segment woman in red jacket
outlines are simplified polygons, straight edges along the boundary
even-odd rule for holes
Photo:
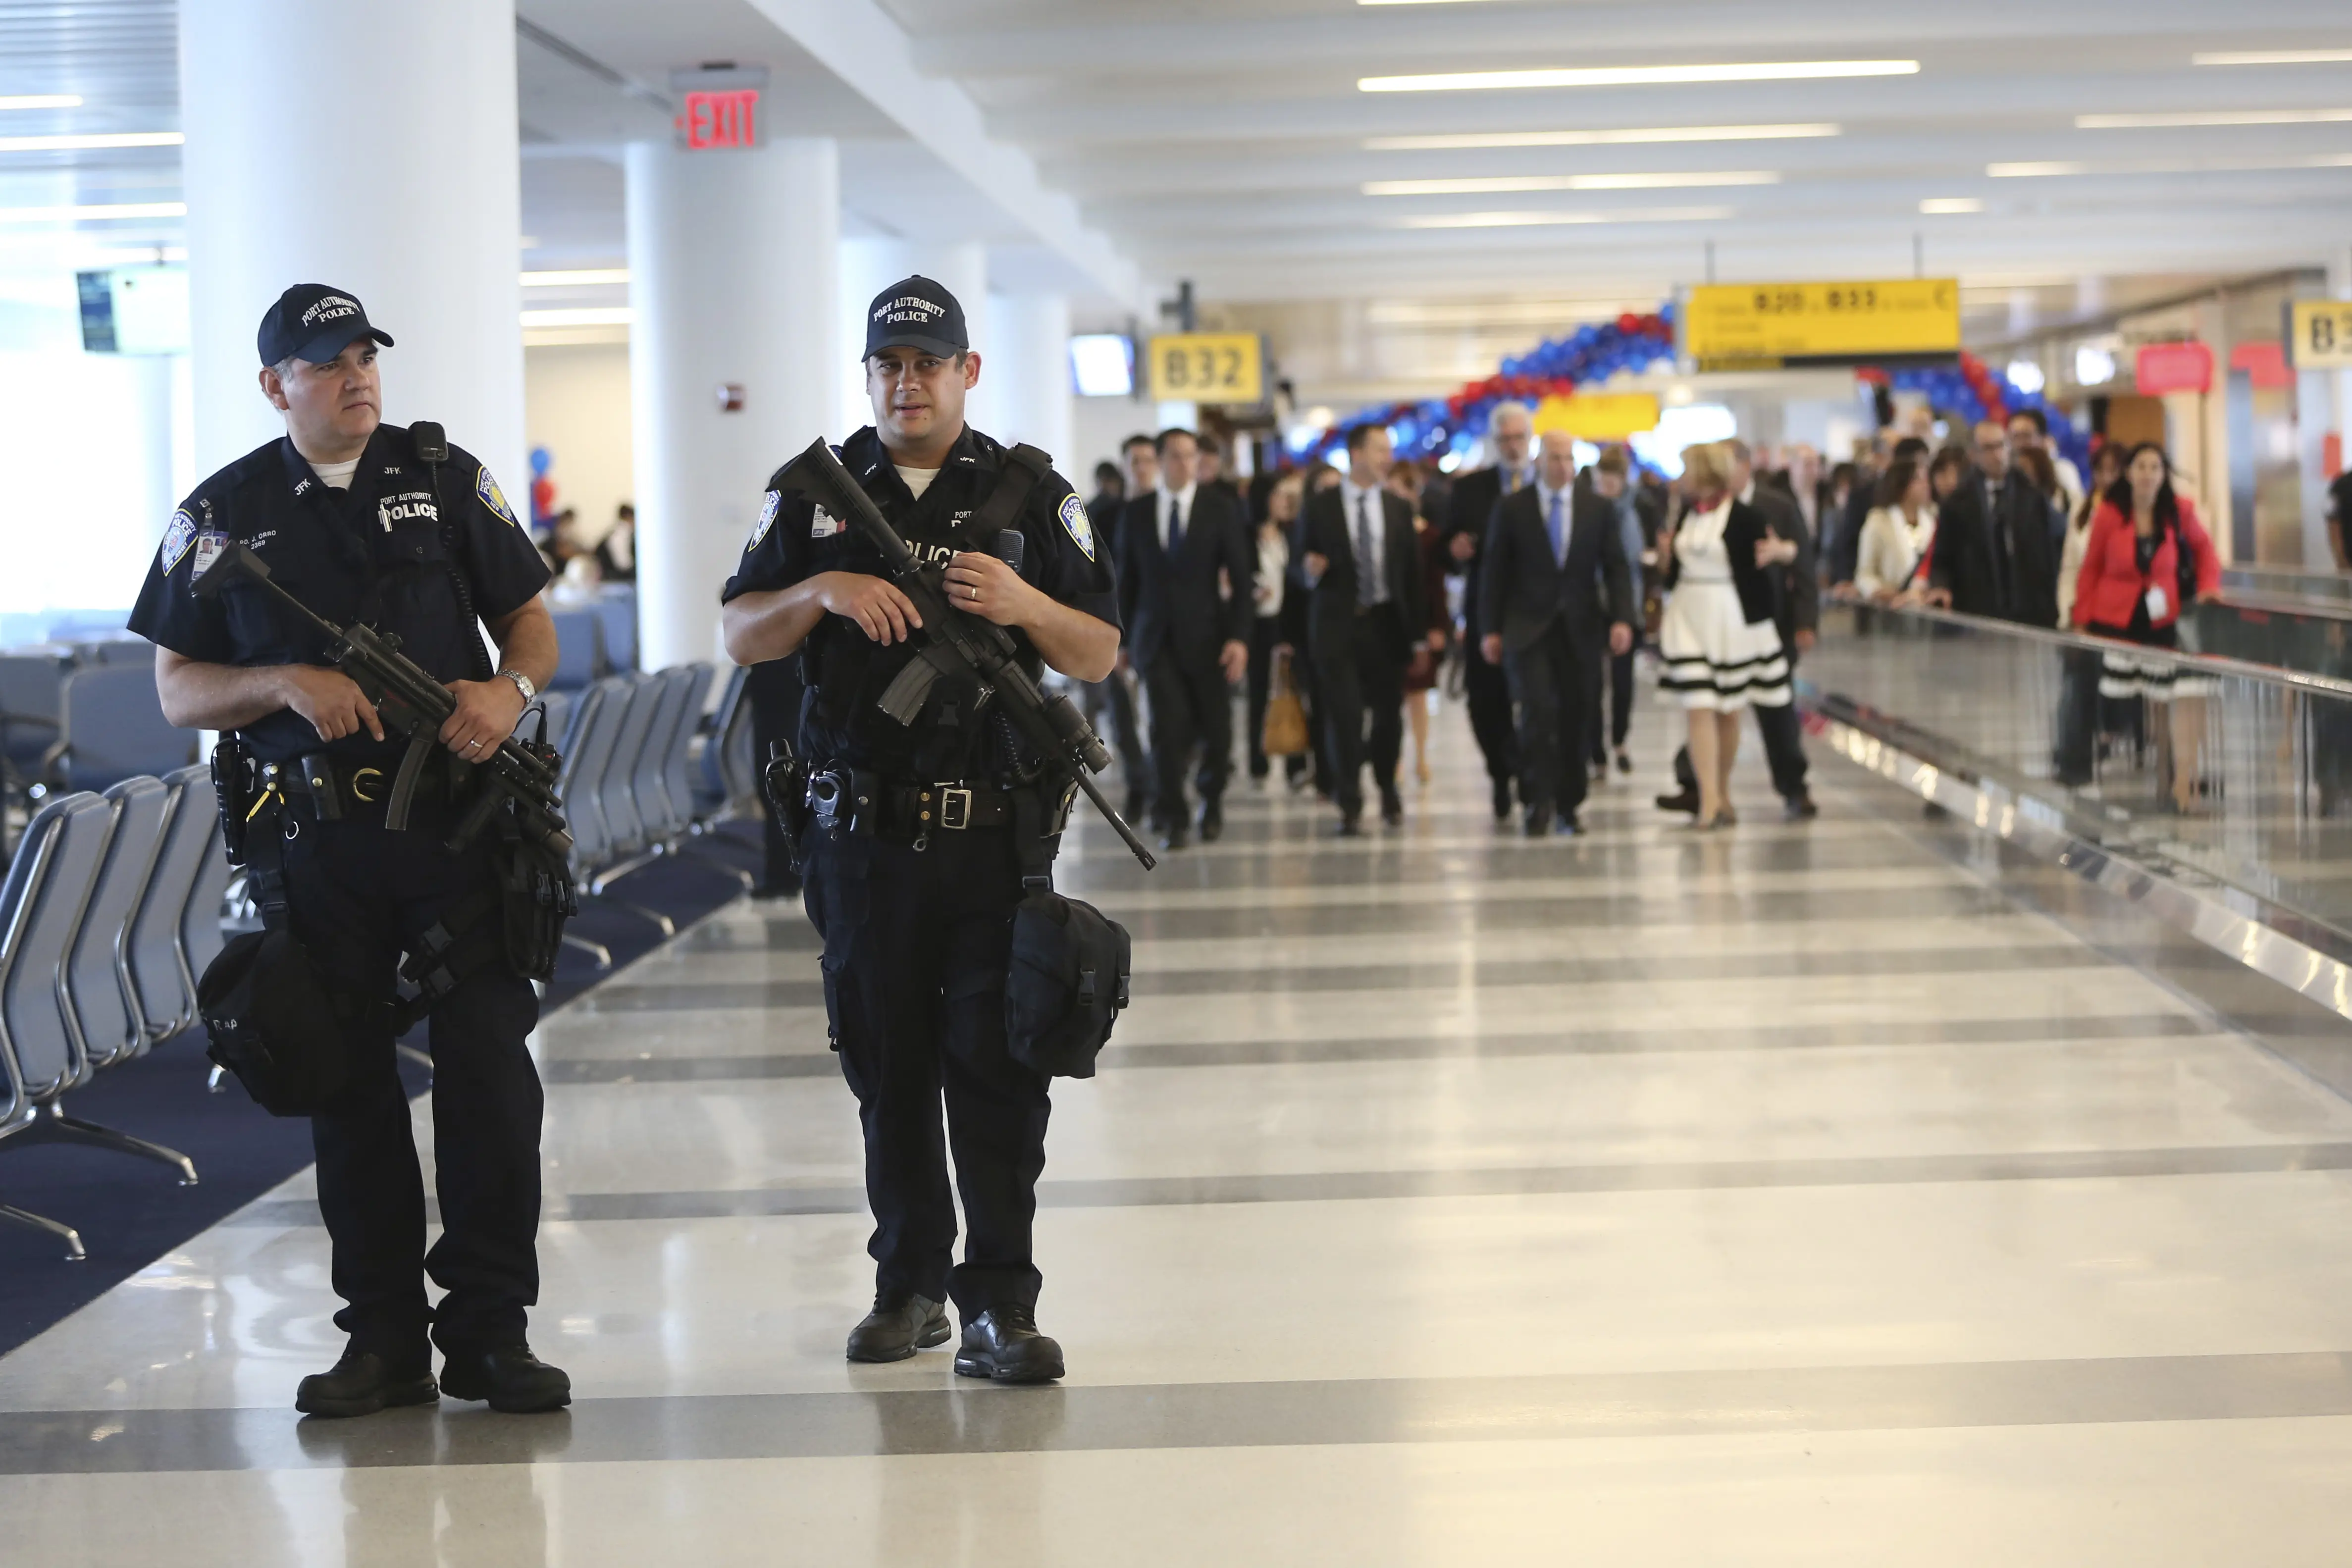
[[[2179,614],[2185,604],[2218,599],[2221,563],[2190,503],[2176,494],[2163,447],[2152,442],[2136,446],[2126,459],[2124,476],[2106,493],[2094,515],[2073,607],[2074,625],[2084,631],[2156,649],[2178,647]],[[2137,696],[2169,708],[2172,801],[2185,814],[2196,806],[2210,679],[2179,676],[2176,661],[2150,655],[2111,653],[2103,657],[2100,693],[2115,700]]]

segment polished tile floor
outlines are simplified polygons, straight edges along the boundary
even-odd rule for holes
[[[287,1405],[295,1380],[334,1357],[324,1237],[299,1177],[0,1363],[0,1563],[220,1564],[768,1564],[2343,1563],[2352,1503],[2352,1105],[1929,851],[1860,773],[1818,760],[1822,821],[1781,826],[1751,757],[1737,831],[1695,838],[1649,806],[1657,771],[1600,786],[1584,839],[1532,844],[1494,831],[1458,715],[1439,723],[1439,774],[1401,833],[1336,844],[1307,804],[1243,792],[1226,840],[1141,874],[1102,830],[1082,832],[1063,875],[1134,931],[1138,996],[1097,1079],[1059,1088],[1039,1228],[1045,1327],[1066,1345],[1072,1376],[1046,1391],[969,1386],[939,1351],[891,1368],[847,1366],[839,1344],[870,1293],[853,1107],[827,1053],[811,934],[795,909],[737,904],[546,1022],[538,1047],[550,1088],[541,1350],[572,1371],[583,1399],[562,1417],[509,1419],[456,1404],[346,1424],[299,1423]],[[1653,710],[1635,749],[1654,763],[1672,744]]]

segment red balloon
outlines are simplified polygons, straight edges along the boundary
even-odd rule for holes
[[[1617,328],[1622,332],[1632,334],[1638,330],[1640,323],[1640,317],[1632,312],[1624,312],[1617,319]]]

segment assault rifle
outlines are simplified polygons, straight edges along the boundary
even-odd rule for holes
[[[921,649],[885,691],[878,704],[896,721],[910,725],[920,711],[931,686],[944,674],[964,671],[979,680],[982,704],[1000,699],[1003,711],[1047,768],[1081,790],[1148,870],[1157,864],[1149,848],[1111,805],[1091,776],[1108,766],[1109,752],[1066,694],[1047,698],[1019,661],[1017,643],[1003,627],[950,605],[937,581],[926,573],[882,513],[821,438],[782,468],[782,486],[812,500],[855,530],[883,554],[890,580],[912,601],[920,618]]]
[[[386,826],[404,829],[419,775],[439,744],[438,733],[456,707],[456,698],[440,681],[399,651],[399,637],[362,625],[342,627],[313,612],[272,578],[268,567],[248,546],[231,542],[194,583],[196,595],[211,599],[235,582],[249,581],[327,640],[327,660],[352,679],[376,710],[386,730],[406,736],[409,742],[387,800]],[[503,802],[512,801],[522,836],[557,857],[568,856],[572,845],[557,791],[557,775],[550,762],[509,735],[479,763],[450,757],[459,779],[477,767],[483,772],[479,794],[446,844],[454,854],[471,842]]]

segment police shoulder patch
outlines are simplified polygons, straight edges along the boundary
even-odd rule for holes
[[[746,545],[747,552],[758,546],[770,531],[780,509],[782,497],[780,490],[771,489],[764,493],[755,523]]]
[[[159,553],[160,571],[167,574],[173,571],[187,552],[197,532],[197,522],[186,510],[181,509],[173,514],[163,539]]]
[[[1097,546],[1090,519],[1080,498],[1073,492],[1066,498],[1059,510],[1058,515],[1065,529],[1091,563],[1097,557]]]
[[[511,509],[495,479],[485,466],[478,467],[475,488],[478,499],[492,511],[511,525],[520,526],[516,515]]]

